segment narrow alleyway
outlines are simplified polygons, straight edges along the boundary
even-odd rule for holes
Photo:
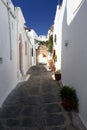
[[[7,98],[2,107],[0,110],[0,130],[77,130],[71,124],[66,112],[63,110],[60,104],[60,98],[59,93],[60,87],[58,82],[53,80],[52,79],[51,74],[52,76],[52,72],[48,72],[45,67],[41,66],[43,65],[39,65],[37,66],[32,66],[28,73],[31,75],[31,76],[28,81],[18,84],[17,86],[10,94]]]

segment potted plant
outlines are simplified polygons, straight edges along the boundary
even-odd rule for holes
[[[62,106],[63,106],[65,110],[69,111],[73,110],[77,112],[78,112],[78,100],[75,89],[68,86],[65,86],[61,88],[60,94],[62,101]]]
[[[56,81],[57,80],[61,80],[61,71],[60,70],[56,70],[54,73]]]

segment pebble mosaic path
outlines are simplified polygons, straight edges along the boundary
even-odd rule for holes
[[[67,114],[63,109],[61,106],[60,99],[59,90],[60,92],[60,86],[58,82],[59,81],[54,81],[51,76],[52,74],[52,72],[48,72],[44,66],[40,65],[31,67],[28,72],[31,76],[30,77],[27,81],[19,83],[15,89],[11,92],[3,104],[2,108],[0,108],[0,130],[77,130],[76,128],[72,126],[69,118]]]

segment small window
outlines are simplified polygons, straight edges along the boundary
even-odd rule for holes
[[[3,62],[3,58],[1,56],[0,58],[0,64],[4,63]]]
[[[55,44],[56,42],[56,33],[54,38]]]
[[[32,57],[33,55],[33,47],[32,49]]]
[[[27,42],[25,42],[25,55],[27,55]]]

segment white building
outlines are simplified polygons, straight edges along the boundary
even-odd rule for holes
[[[29,60],[28,58],[29,62],[29,69],[32,65],[32,44],[29,36],[29,32],[32,31],[27,27],[25,25],[26,34],[27,32],[28,42],[28,50]]]
[[[32,47],[31,51],[32,57],[32,65],[36,65],[36,47],[38,39],[38,35],[36,33],[32,28],[31,31],[28,32],[28,36],[30,40]]]
[[[44,41],[44,42],[48,40],[47,36],[45,35],[39,35],[38,40],[40,41]]]
[[[25,24],[25,20],[22,13],[21,9],[18,7],[14,8],[14,7],[11,1],[9,0],[1,0],[0,3],[0,19],[1,17],[0,24],[0,106],[1,108],[2,104],[8,95],[16,86],[19,81],[27,79],[26,78],[26,74],[29,68],[32,64],[32,46],[35,54],[34,56],[36,56],[35,49],[35,44],[31,42],[31,39],[29,39],[28,32],[25,27],[24,24]],[[37,62],[35,61],[37,60],[33,60],[33,63]]]
[[[30,46],[31,42],[30,44],[30,38],[29,40],[28,34],[24,25],[25,24],[25,20],[21,10],[20,7],[16,7],[15,9],[16,9],[17,25],[17,31],[18,29],[17,33],[18,37],[17,39],[18,43],[17,42],[18,52],[17,50],[18,54],[17,52],[18,56],[17,55],[18,60],[17,58],[18,66],[17,67],[18,77],[19,81],[22,77],[25,77],[27,72],[29,68],[31,63],[30,62],[29,58],[31,57],[30,52]]]
[[[62,26],[63,16],[64,12],[63,14],[64,10],[64,7],[62,7],[59,5],[57,5],[56,14],[55,15],[54,24],[53,37],[53,46],[54,54],[57,58],[57,61],[55,63],[56,70],[61,70],[61,56],[62,50],[61,52],[62,46],[61,47],[62,43]]]
[[[8,0],[1,0],[0,3],[0,108],[2,104],[5,99],[11,90],[16,86],[17,80],[17,31],[16,20],[14,7],[12,3],[7,1]]]
[[[79,113],[80,117],[87,128],[87,57],[86,59],[87,55],[87,14],[86,16],[87,8],[87,1],[85,0],[67,0],[67,3],[66,0],[63,0],[63,8],[65,9],[64,12],[63,22],[62,31],[63,29],[62,36],[63,36],[62,39],[62,80],[63,84],[69,85],[74,87],[76,89],[79,100]]]

